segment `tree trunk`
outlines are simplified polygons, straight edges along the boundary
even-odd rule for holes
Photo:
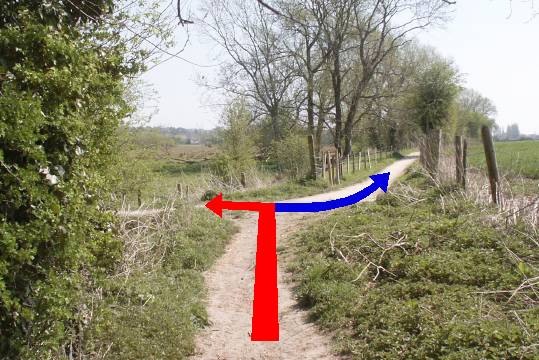
[[[339,49],[334,49],[334,57],[332,73],[332,81],[335,103],[335,122],[334,145],[338,152],[342,151],[341,150],[341,146],[342,116],[342,103],[341,94],[342,80],[342,76],[340,68],[340,56]]]
[[[315,135],[315,153],[320,153],[321,151],[321,142],[322,138],[323,126],[325,118],[324,119],[325,115],[320,113],[319,117]]]
[[[343,156],[348,156],[351,154],[352,150],[352,133],[353,123],[351,122],[347,122],[344,129],[343,140],[344,138],[344,147]]]
[[[314,121],[314,81],[312,72],[310,70],[310,50],[308,47],[307,58],[308,63],[307,90],[307,104],[308,126],[308,131],[309,141],[308,145],[309,154],[309,158],[311,162],[311,169],[310,173],[311,178],[316,179],[315,164],[315,144],[314,140],[315,136]]]
[[[311,135],[308,135],[308,145],[309,151],[310,171],[310,176],[311,178],[316,180],[316,162],[314,150],[314,137],[311,133]]]
[[[320,91],[319,96],[319,103],[320,101],[318,112],[318,116],[315,135],[315,152],[318,153],[321,151],[321,145],[322,135],[324,127],[325,117],[326,116],[324,108],[326,101],[322,91]]]
[[[272,128],[274,133],[274,139],[278,141],[279,140],[281,140],[282,136],[279,121],[279,114],[278,109],[272,109],[270,113],[270,119],[272,124]]]

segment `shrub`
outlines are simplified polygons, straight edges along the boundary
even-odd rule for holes
[[[131,111],[123,99],[123,76],[135,72],[137,64],[124,61],[124,47],[115,45],[115,35],[87,25],[92,20],[60,1],[43,2],[9,1],[1,5],[0,29],[0,358],[45,358],[59,352],[67,334],[80,320],[76,315],[88,279],[95,279],[108,270],[118,258],[121,244],[113,236],[112,217],[101,200],[107,192],[108,171],[115,145],[115,132],[121,120]],[[108,1],[95,0],[95,6],[100,9],[109,5]]]
[[[292,179],[298,179],[303,177],[309,172],[309,162],[307,142],[305,136],[295,135],[290,135],[284,139],[273,143],[272,152],[273,157],[282,172]]]
[[[244,102],[241,99],[234,102],[226,109],[223,120],[224,126],[222,133],[222,153],[213,161],[213,171],[226,182],[232,184],[239,184],[240,172],[246,172],[255,167],[255,150],[253,138],[253,132],[249,125],[251,119],[251,115]]]
[[[194,339],[196,331],[209,323],[203,302],[205,294],[203,271],[208,269],[221,254],[235,229],[231,222],[219,219],[205,209],[193,208],[187,204],[176,204],[175,209],[169,208],[159,216],[137,218],[137,227],[146,229],[134,237],[129,225],[134,219],[125,218],[122,234],[128,247],[119,274],[114,274],[103,282],[103,301],[94,311],[94,319],[85,334],[85,353],[101,359],[107,352],[107,359],[183,359],[194,353]]]

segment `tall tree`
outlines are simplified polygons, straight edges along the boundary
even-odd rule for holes
[[[320,146],[320,134],[323,123],[319,117],[317,124],[315,124],[316,111],[315,98],[315,89],[317,80],[317,76],[321,71],[327,59],[327,51],[325,54],[319,46],[322,30],[318,23],[327,15],[321,11],[320,1],[313,0],[307,2],[299,1],[287,2],[283,2],[280,6],[284,14],[281,18],[284,24],[284,28],[289,34],[287,37],[289,45],[287,46],[291,56],[294,58],[298,73],[304,83],[304,91],[306,100],[307,128],[308,134],[313,135],[315,142],[314,151],[318,151]],[[313,157],[314,153],[309,155]]]
[[[230,94],[243,96],[250,100],[255,112],[255,117],[268,116],[270,120],[274,139],[282,139],[286,111],[293,107],[290,103],[294,97],[290,92],[292,88],[292,84],[297,77],[293,63],[284,46],[284,33],[276,16],[268,13],[263,6],[253,2],[246,3],[242,1],[210,0],[204,5],[208,15],[205,20],[206,34],[224,49],[231,60],[222,67],[222,77],[218,87]]]
[[[442,19],[445,6],[437,1],[391,0],[377,0],[358,3],[353,9],[352,33],[356,38],[351,47],[359,60],[359,67],[354,73],[353,83],[348,103],[348,109],[343,129],[344,155],[349,154],[351,150],[352,130],[357,117],[360,103],[363,99],[368,99],[373,96],[368,93],[369,86],[376,74],[378,69],[386,58],[405,45],[410,42],[409,35],[418,30],[425,28]],[[340,146],[341,138],[336,142]]]

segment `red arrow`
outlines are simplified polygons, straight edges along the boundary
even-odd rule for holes
[[[269,203],[255,202],[241,202],[227,201],[223,200],[222,193],[221,193],[205,205],[205,206],[217,215],[222,218],[222,209],[233,210],[256,211],[257,213],[260,209]]]
[[[251,341],[279,341],[278,304],[277,271],[276,238],[276,228],[275,207],[275,203],[249,202],[242,202],[224,201],[221,193],[206,204],[206,207],[220,217],[222,217],[222,209],[254,211],[259,212],[257,244],[253,308]]]

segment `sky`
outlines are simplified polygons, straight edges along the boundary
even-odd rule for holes
[[[464,86],[475,89],[493,101],[498,111],[496,122],[503,127],[516,122],[519,126],[521,133],[539,134],[539,14],[533,19],[533,13],[539,13],[539,5],[532,9],[532,1],[488,0],[458,0],[450,19],[444,26],[415,34],[419,42],[434,47],[443,55],[452,59],[462,74]],[[214,45],[197,36],[197,27],[192,27],[190,37],[190,44],[181,55],[186,61],[173,58],[142,75],[144,81],[153,86],[157,94],[156,105],[160,111],[150,120],[150,125],[210,129],[218,125],[220,109],[213,105],[218,101],[211,91],[199,85],[201,77],[212,78],[217,74],[219,59]],[[184,34],[178,29],[178,42],[183,43]]]

